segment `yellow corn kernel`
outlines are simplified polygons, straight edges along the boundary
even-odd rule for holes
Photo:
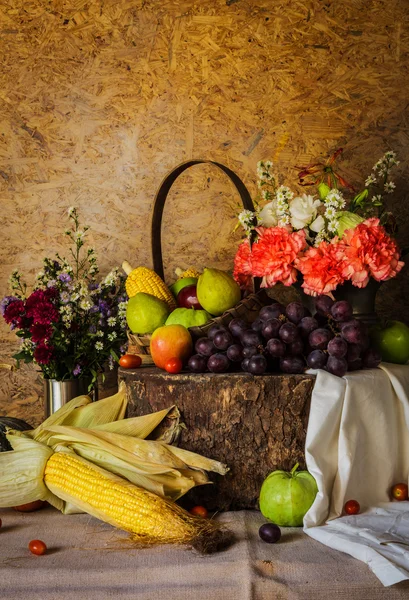
[[[46,465],[44,479],[47,488],[60,498],[73,504],[92,515],[114,526],[131,532],[135,541],[145,544],[164,543],[188,543],[202,551],[208,551],[207,542],[211,545],[211,550],[226,544],[226,534],[214,522],[194,517],[175,504],[132,484],[128,481],[105,470],[72,453],[64,452],[57,452],[50,457]]]
[[[128,276],[125,283],[126,291],[129,297],[132,297],[141,292],[150,294],[166,302],[172,311],[176,306],[175,299],[165,282],[151,269],[141,266],[134,269],[125,261],[122,266]]]
[[[201,274],[200,272],[199,272],[194,268],[191,267],[186,270],[182,272],[182,269],[176,269],[175,272],[178,277],[178,280],[185,278],[199,278]]]

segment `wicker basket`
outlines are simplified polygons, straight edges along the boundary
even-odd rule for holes
[[[227,175],[240,195],[244,209],[254,212],[254,206],[249,193],[243,182],[231,169],[217,162],[206,160],[197,159],[183,162],[165,176],[155,197],[153,211],[151,230],[151,245],[154,271],[164,280],[161,234],[162,217],[165,203],[170,189],[177,178],[187,169],[195,165],[202,164],[214,165]],[[189,329],[194,340],[205,335],[212,325],[217,324],[227,325],[232,319],[238,317],[246,319],[250,322],[254,321],[261,307],[272,302],[264,291],[259,291],[259,281],[254,279],[254,293],[242,300],[233,308],[227,311],[222,315],[211,320],[201,327],[193,327]],[[128,331],[128,353],[140,355],[144,366],[154,365],[150,353],[150,343],[151,335],[139,336]]]

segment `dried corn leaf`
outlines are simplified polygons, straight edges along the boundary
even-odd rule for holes
[[[129,418],[100,425],[92,425],[92,429],[96,430],[124,435],[145,439],[159,425],[172,409],[173,407],[160,411],[142,416]]]

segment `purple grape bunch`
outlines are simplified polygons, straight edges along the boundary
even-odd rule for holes
[[[206,335],[196,340],[193,354],[188,361],[188,367],[192,373],[202,373],[206,372],[219,373],[243,371],[255,376],[271,373],[284,373],[293,374],[302,373],[307,369],[322,369],[341,378],[348,372],[363,368],[375,368],[382,358],[370,345],[368,333],[365,324],[354,318],[352,306],[345,300],[335,301],[328,296],[318,296],[315,300],[315,313],[311,314],[300,302],[291,302],[287,306],[275,301],[261,309],[250,322],[243,318],[233,318],[227,325],[212,325]]]

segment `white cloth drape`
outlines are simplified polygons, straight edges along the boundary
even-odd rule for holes
[[[395,483],[408,482],[409,470],[409,367],[384,363],[379,368],[354,372],[340,378],[319,370],[313,391],[306,443],[306,467],[316,479],[319,491],[315,501],[304,520],[304,531],[313,538],[333,548],[349,554],[365,562],[384,585],[388,586],[409,578],[409,502],[391,502],[390,490]],[[355,516],[341,516],[345,502],[351,498],[360,502],[361,512]]]

